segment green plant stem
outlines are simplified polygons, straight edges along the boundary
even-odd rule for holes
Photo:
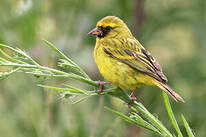
[[[32,64],[38,65],[40,65],[29,56],[24,52],[18,49],[13,48],[9,46],[2,44],[0,44],[0,47],[8,48],[9,49],[16,53],[17,53],[25,57],[31,61],[32,62],[34,63]]]
[[[174,115],[170,104],[169,99],[166,93],[163,91],[162,94],[163,92],[163,96],[166,108],[169,116],[173,125],[177,132],[179,137],[183,137],[183,136],[179,128],[178,124]]]
[[[147,119],[152,123],[152,125],[159,129],[161,132],[165,134],[166,135],[162,135],[168,137],[173,137],[173,135],[163,126],[161,122],[146,109],[142,104],[135,101],[133,106],[130,108],[133,110],[139,112]]]
[[[105,109],[117,115],[122,118],[128,122],[132,124],[135,124],[136,125],[144,128],[154,132],[155,133],[161,136],[163,136],[162,133],[153,126],[149,124],[149,123],[145,121],[140,117],[139,117],[141,120],[137,122],[136,120],[132,119],[129,117],[123,114],[108,107],[104,107]],[[143,121],[145,122],[142,122]]]
[[[29,61],[29,65],[27,62],[21,62],[23,61],[10,56],[0,49],[0,53],[2,53],[7,59],[0,57],[0,66],[8,66],[13,67],[13,70],[10,72],[0,74],[2,79],[10,75],[15,72],[23,72],[37,76],[42,76],[52,78],[58,78],[56,77],[65,78],[69,78],[83,82],[94,87],[99,87],[99,84],[96,82],[91,80],[90,78],[79,66],[66,56],[53,45],[49,41],[43,40],[48,45],[66,61],[68,67],[77,69],[78,74],[68,73],[63,71],[48,67],[42,66],[40,65],[24,52],[22,50],[13,48],[6,45],[0,44],[0,48],[1,47],[7,48],[18,54],[22,55],[23,59]],[[131,105],[130,109],[134,111],[130,113],[130,117],[111,109],[109,110],[118,115],[127,121],[136,125],[150,130],[164,137],[174,137],[161,122],[154,116],[140,103],[135,101],[133,102],[129,96],[126,90],[122,90],[119,88],[112,88],[104,85],[104,92],[100,95],[109,95],[113,96],[122,100],[126,103]],[[62,88],[49,86],[45,85],[38,85],[45,88],[55,89],[66,95],[63,97],[67,98],[71,96],[84,96],[73,103],[80,102],[94,95],[98,95],[98,93],[94,91],[89,91],[76,88],[69,85],[63,85],[67,88]],[[165,92],[163,92],[164,101],[170,118],[178,134],[178,137],[182,137],[182,135],[174,115],[167,96]],[[185,127],[189,136],[190,137],[194,137],[194,136],[188,124],[183,115],[182,114],[182,119]]]
[[[25,62],[18,60],[10,56],[2,50],[0,48],[0,53],[1,53],[6,57],[11,60],[11,61],[16,62],[23,64],[27,64]]]
[[[85,77],[90,80],[91,80],[89,76],[74,62],[66,56],[60,51],[50,42],[46,40],[42,40],[56,52],[64,59],[71,63],[72,65],[76,66],[80,73]]]
[[[191,129],[184,116],[182,115],[181,115],[184,125],[186,129],[187,133],[189,137],[194,137],[194,135]]]
[[[10,61],[3,59],[5,58],[0,57],[0,64],[11,63]]]
[[[12,63],[8,63],[6,64],[1,64],[0,66],[14,66],[24,68],[36,68],[51,71],[49,72],[53,72],[60,75],[57,77],[61,77],[59,76],[66,78],[70,78],[81,81],[82,82],[86,83],[93,86],[97,87],[100,85],[94,81],[90,80],[75,74],[71,74],[58,70],[51,68],[38,65],[37,67],[37,65],[23,64]],[[54,76],[56,75],[51,75]]]

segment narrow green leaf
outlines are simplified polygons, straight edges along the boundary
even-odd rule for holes
[[[173,125],[177,132],[179,137],[183,137],[178,125],[178,124],[174,115],[170,104],[169,99],[166,93],[164,91],[162,92],[163,94],[164,100],[167,111]]]
[[[45,85],[42,85],[38,84],[38,86],[45,88],[51,89],[63,92],[67,91],[68,92],[69,91],[73,93],[81,93],[85,94],[86,93],[79,90],[72,89],[66,88],[62,88]]]
[[[0,72],[0,80],[4,79],[16,72],[21,68],[17,68],[15,69],[14,69],[9,72]]]
[[[0,48],[1,47],[7,48],[15,52],[16,53],[17,53],[25,57],[36,65],[40,65],[35,61],[33,59],[20,49],[16,49],[6,45],[2,44],[0,44]]]
[[[61,96],[61,98],[65,98],[66,99],[73,96],[76,96],[76,94],[69,92],[64,92],[60,94]]]
[[[81,102],[84,101],[90,97],[92,96],[90,95],[88,96],[83,97],[78,100],[74,102],[72,102],[72,104],[76,104]]]
[[[76,64],[69,58],[65,55],[59,50],[50,42],[46,40],[42,40],[50,47],[59,55],[61,56],[59,57],[61,57],[69,62],[74,65]]]
[[[10,60],[14,62],[17,62],[23,64],[27,64],[25,62],[18,60],[10,56],[2,50],[0,48],[0,53],[1,53]]]
[[[59,59],[58,64],[58,66],[64,69],[70,70],[68,71],[71,73],[75,73],[75,74],[84,76],[77,66],[74,65],[67,61],[68,60],[63,59]]]
[[[163,134],[156,128],[148,122],[146,121],[136,113],[135,112],[131,112],[130,117],[131,118],[135,119],[135,121],[139,121],[138,122],[143,124],[144,126],[145,124],[145,128],[146,127],[154,131],[154,129],[156,133],[157,132],[163,136]]]
[[[189,137],[195,137],[188,123],[183,115],[181,115],[181,117],[183,121],[185,128]]]
[[[6,63],[11,63],[11,62],[1,57],[0,58],[0,64],[2,64],[2,65]]]
[[[139,102],[137,102],[135,101],[131,108],[133,110],[138,113],[143,114],[141,115],[145,117],[144,118],[148,120],[151,124],[159,130],[160,130],[160,131],[163,135],[164,136],[169,137],[173,137],[173,136],[165,126],[153,115]]]
[[[78,71],[78,68],[77,67],[66,60],[64,59],[59,59],[58,66],[62,68],[69,68],[73,70]]]
[[[46,40],[43,40],[47,45],[53,49],[56,53],[60,55],[60,57],[61,57],[66,60],[70,63],[77,67],[82,75],[86,78],[90,80],[90,78],[80,67],[69,58],[60,51],[50,42]]]
[[[80,81],[84,83],[86,83],[93,86],[97,87],[100,85],[96,83],[96,82],[81,76],[74,74],[67,73],[59,70],[43,66],[37,65],[24,64],[10,63],[5,63],[0,61],[0,66],[10,66],[14,67],[27,68],[36,68],[49,71],[54,73],[56,75],[47,75],[52,77],[56,76],[54,77],[70,78]]]
[[[63,84],[65,87],[76,90],[80,92],[88,95],[88,91],[76,88],[69,85]]]
[[[147,129],[161,136],[164,136],[158,131],[160,130],[158,130],[147,122],[142,119],[138,114],[130,116],[130,117],[127,116],[119,112],[107,107],[104,107],[105,109],[117,115],[126,121],[137,126],[139,126],[143,128]],[[134,120],[134,116],[136,119],[137,120]],[[133,116],[133,119],[132,117]]]
[[[37,86],[50,89],[61,91],[68,91],[68,89],[64,88],[55,87],[51,86],[38,84]]]

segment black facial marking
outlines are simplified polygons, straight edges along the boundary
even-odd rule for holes
[[[98,29],[103,32],[99,35],[97,35],[97,37],[102,38],[104,37],[111,31],[112,27],[108,26],[104,27],[100,26],[99,25]]]
[[[108,26],[104,28],[108,31],[109,31],[113,28],[109,26]]]

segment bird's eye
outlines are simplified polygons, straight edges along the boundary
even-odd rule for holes
[[[108,31],[112,29],[112,27],[108,26],[104,29],[106,29]]]

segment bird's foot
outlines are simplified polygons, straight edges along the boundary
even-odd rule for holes
[[[133,90],[133,91],[130,96],[130,98],[133,100],[131,101],[136,101],[137,99],[134,95],[136,90]]]
[[[133,91],[130,96],[130,97],[132,101],[132,102],[128,104],[129,109],[134,103],[134,101],[138,100],[137,99],[134,95],[136,90],[133,90]]]
[[[111,84],[111,82],[107,81],[102,81],[98,80],[100,81],[95,81],[99,84],[99,88],[98,92],[100,95],[103,91],[103,89],[104,85],[109,84]]]

